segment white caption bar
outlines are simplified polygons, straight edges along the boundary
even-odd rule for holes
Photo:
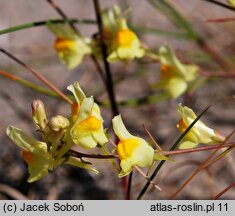
[[[156,216],[184,215],[189,216],[198,215],[202,216],[217,215],[221,216],[226,215],[235,215],[235,201],[231,200],[214,201],[208,200],[195,200],[163,201],[156,200],[142,201],[97,201],[77,200],[68,201],[70,200],[56,201],[39,200],[31,201],[5,201],[3,199],[0,203],[0,216],[9,215],[28,215],[39,216],[43,215],[54,216],[66,215],[73,216],[109,216],[150,216],[158,215]]]

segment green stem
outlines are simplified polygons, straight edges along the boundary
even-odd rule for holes
[[[31,28],[35,27],[48,25],[49,23],[58,24],[69,22],[69,23],[86,24],[96,24],[96,21],[87,19],[71,19],[67,20],[61,19],[51,19],[53,20],[48,20],[35,22],[27,23],[20,25],[19,25],[12,27],[6,29],[0,30],[0,35],[3,34],[18,31],[24,29]]]
[[[47,96],[52,97],[57,99],[61,99],[61,97],[53,91],[52,91],[41,86],[39,86],[33,83],[19,77],[11,74],[4,71],[0,70],[0,75],[5,77],[6,78],[16,82],[22,85],[23,86],[33,90]],[[75,102],[75,100],[73,96],[67,95],[67,97],[68,97]]]

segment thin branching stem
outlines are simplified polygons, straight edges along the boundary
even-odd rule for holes
[[[77,157],[78,158],[87,158],[102,159],[114,159],[119,157],[116,155],[109,155],[93,154],[88,154],[80,152],[78,152],[74,150],[70,149],[72,150],[69,150],[69,153],[73,156]]]
[[[203,168],[205,168],[208,163],[212,159],[219,149],[218,147],[216,150],[211,153],[207,159],[203,161],[199,167],[191,174],[189,178],[187,178],[187,179],[179,189],[178,187],[178,189],[170,198],[170,199],[174,199],[188,184]],[[224,145],[229,139],[233,134],[235,132],[233,132],[227,136],[224,142],[219,145]]]
[[[202,0],[205,1],[219,6],[230,10],[235,11],[235,8],[232,7],[227,4],[221,2],[216,0]]]
[[[6,184],[1,184],[0,182],[0,192],[5,194],[10,197],[17,200],[28,200],[28,197],[23,194],[19,191],[12,187]]]
[[[73,104],[73,101],[69,98],[62,92],[50,82],[38,72],[33,68],[19,59],[15,56],[9,52],[4,49],[0,48],[0,51],[9,57],[20,65],[27,69],[30,72],[38,79],[41,81],[51,89],[55,92],[62,98],[68,102],[69,104]]]
[[[213,199],[216,200],[219,198],[229,190],[234,187],[235,187],[235,182],[234,182],[231,184],[226,188],[214,197]]]
[[[211,145],[211,144],[208,146],[194,148],[188,149],[179,150],[165,151],[155,151],[158,153],[164,155],[172,155],[185,154],[197,152],[202,151],[204,151],[216,149],[232,147],[235,147],[235,142],[231,142],[233,143],[228,143],[220,145],[219,144]]]
[[[155,144],[159,151],[164,152],[163,150],[153,137],[152,135],[148,130],[144,124],[143,123],[143,127],[145,131],[153,143]]]
[[[69,21],[68,17],[66,15],[55,2],[54,0],[46,0],[57,12],[65,21],[69,22],[70,23],[69,24],[74,31],[75,32],[78,34],[79,34],[79,31],[74,24],[75,23],[70,22]]]
[[[206,22],[211,23],[222,23],[226,22],[235,21],[235,17],[234,16],[232,17],[227,17],[219,18],[215,18],[207,19]]]
[[[235,72],[233,71],[229,71],[225,73],[223,72],[217,72],[215,73],[203,70],[199,70],[200,75],[207,77],[222,78],[235,78]]]
[[[10,73],[0,70],[0,76],[2,76],[8,79],[18,83],[25,87],[33,90],[44,95],[58,99],[61,99],[61,97],[56,93],[55,92],[38,85],[37,85],[34,83],[28,81]],[[67,95],[67,97],[68,97],[75,102],[75,100],[73,96]]]
[[[21,30],[31,28],[42,26],[45,26],[49,24],[57,24],[66,23],[68,22],[74,24],[72,23],[85,24],[96,24],[96,21],[87,19],[71,19],[67,20],[61,19],[50,19],[52,20],[39,21],[35,22],[27,23],[20,25],[15,26],[5,29],[0,30],[0,35],[4,34]]]
[[[107,88],[111,104],[113,115],[114,116],[118,114],[118,109],[115,97],[114,89],[113,84],[112,75],[111,71],[110,66],[107,60],[107,56],[108,56],[104,38],[103,29],[103,25],[101,17],[101,13],[99,1],[97,0],[93,0],[96,16],[97,21],[99,30],[100,42],[101,49],[102,53],[103,62],[105,70],[107,83]]]

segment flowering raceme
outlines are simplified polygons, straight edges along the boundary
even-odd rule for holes
[[[197,77],[197,73],[198,67],[195,65],[190,65],[182,64],[177,58],[174,52],[170,47],[166,46],[162,46],[159,50],[159,55],[161,66],[161,82],[154,86],[164,89],[165,92],[167,96],[174,99],[178,97],[187,91],[190,86],[190,85]]]
[[[127,23],[126,18],[122,17],[119,6],[114,6],[110,9],[107,9],[103,11],[102,16],[102,20],[104,24],[104,31],[105,41],[108,48],[109,55],[108,56],[108,61],[112,62],[119,61],[131,60],[135,58],[142,58],[145,54],[145,50],[142,48],[141,43],[137,36],[127,25]]]
[[[84,55],[91,54],[91,48],[90,46],[91,40],[88,38],[83,37],[74,32],[74,30],[67,24],[62,25],[54,24],[50,24],[49,27],[50,29],[56,36],[57,37],[54,44],[54,47],[61,62],[66,65],[69,70],[73,69],[79,65],[83,59]]]
[[[182,142],[179,147],[181,149],[185,149],[192,148],[196,147],[199,143],[208,144],[218,142],[223,142],[226,138],[216,130],[212,129],[208,127],[200,120],[198,120],[195,124],[184,137]],[[197,117],[193,111],[193,110],[185,106],[183,107],[180,103],[179,106],[178,111],[181,117],[182,117],[177,126],[181,133],[183,133]]]
[[[19,129],[15,127],[11,126],[8,127],[6,132],[9,137],[18,146],[23,149],[22,156],[24,160],[28,165],[29,177],[27,182],[33,182],[38,180],[47,175],[49,170],[51,171],[57,167],[63,164],[67,164],[79,167],[93,171],[97,174],[99,172],[92,167],[83,161],[69,154],[69,151],[73,145],[70,141],[69,135],[69,131],[70,123],[68,119],[60,115],[52,117],[48,122],[43,103],[39,100],[35,100],[32,105],[33,115],[33,119],[41,134],[44,141],[39,141],[29,136]]]
[[[149,167],[153,164],[154,160],[154,149],[143,139],[136,136],[131,135],[127,130],[124,124],[120,115],[117,116],[112,119],[113,128],[115,133],[118,137],[119,138],[119,142],[117,146],[117,150],[120,161],[121,159],[120,165],[122,170],[120,174],[119,173],[119,177],[122,177],[128,175],[132,170],[133,166],[148,167]]]
[[[78,82],[73,83],[75,84],[69,86],[68,89],[69,90],[73,93],[76,99],[78,108],[77,111],[73,112],[73,125],[70,132],[71,136],[72,139],[74,143],[88,149],[96,147],[99,143],[99,145],[103,145],[108,142],[103,126],[103,119],[100,112],[99,106],[95,103],[93,98],[92,97],[86,98],[85,94],[84,93],[81,89]]]

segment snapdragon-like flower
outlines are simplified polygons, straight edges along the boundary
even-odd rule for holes
[[[49,27],[50,29],[56,36],[57,37],[54,44],[54,47],[61,62],[66,65],[69,70],[73,69],[79,65],[83,59],[84,56],[91,53],[91,48],[90,46],[91,40],[88,38],[83,37],[74,32],[74,30],[67,24],[62,25],[54,24],[50,24]]]
[[[122,170],[120,174],[119,173],[119,177],[122,177],[128,175],[132,170],[133,166],[148,167],[149,167],[153,164],[154,160],[154,149],[143,139],[139,137],[131,135],[127,130],[124,124],[120,115],[118,115],[112,119],[113,128],[116,135],[118,136],[119,140],[117,147],[117,151],[120,161],[121,159],[120,166]]]
[[[68,88],[74,95],[76,99],[77,103],[75,106],[77,109],[73,110],[73,125],[70,132],[72,140],[76,144],[89,149],[96,147],[98,144],[103,145],[108,142],[104,129],[103,124],[103,119],[101,115],[99,107],[94,101],[93,97],[86,98],[84,93],[80,87],[78,82],[73,83],[75,84],[69,86]]]
[[[127,23],[126,18],[121,15],[121,13],[120,8],[116,5],[112,7],[112,8],[104,10],[102,13],[102,18],[104,30],[104,34],[105,42],[108,48],[108,61],[113,62],[118,61],[122,61],[131,60],[135,58],[141,58],[145,55],[145,51],[142,46],[140,41],[135,32],[130,29],[127,25]]]
[[[136,34],[131,30],[128,27],[125,19],[124,18],[120,20],[118,25],[119,25],[118,29],[114,35],[110,47],[110,53],[108,57],[108,61],[112,62],[116,61],[125,60],[131,60],[135,58],[142,58],[145,54],[145,50],[142,48],[141,43]]]
[[[223,142],[226,138],[220,133],[216,130],[212,129],[208,127],[200,120],[198,120],[195,124],[184,137],[179,147],[181,149],[185,149],[192,148],[196,147],[199,143],[208,144],[218,142]],[[193,110],[185,106],[183,107],[180,103],[179,106],[178,111],[181,117],[182,117],[177,126],[181,133],[183,133],[197,117],[193,111]]]
[[[70,150],[73,144],[70,140],[69,134],[70,124],[68,119],[60,115],[52,117],[48,122],[43,103],[39,100],[35,100],[32,105],[33,112],[33,119],[41,134],[44,141],[40,141],[33,138],[24,133],[23,131],[15,127],[11,126],[8,127],[6,132],[10,139],[18,146],[23,149],[22,156],[24,160],[28,166],[29,175],[28,182],[33,182],[38,180],[42,178],[48,174],[48,172],[63,164],[67,164],[90,170],[98,173],[94,168],[83,161],[69,154],[69,150]]]
[[[197,73],[198,67],[195,65],[189,65],[183,64],[179,61],[174,52],[170,47],[166,46],[162,46],[159,50],[159,55],[161,66],[161,81],[155,86],[162,88],[169,97],[174,99],[178,97],[187,91],[190,86],[190,85],[197,77]]]

